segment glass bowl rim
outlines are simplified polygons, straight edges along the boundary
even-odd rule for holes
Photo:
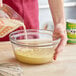
[[[20,46],[27,47],[41,47],[52,46],[56,45],[60,40],[60,38],[59,38],[55,40],[50,43],[38,45],[34,45],[22,44],[19,43],[11,37],[12,35],[13,34],[24,31],[25,30],[18,30],[16,31],[15,31],[9,34],[9,38],[11,42],[12,43]],[[51,35],[52,32],[53,33],[53,30],[49,30],[39,29],[28,29],[25,31],[33,31],[31,30],[35,31],[39,31],[37,30],[44,31],[51,32],[51,33],[49,34],[52,36],[52,33]]]

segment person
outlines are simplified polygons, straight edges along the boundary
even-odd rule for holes
[[[25,24],[27,29],[39,29],[39,13],[38,4],[38,0],[3,0],[3,4],[4,3],[8,5],[13,8],[16,12],[20,14],[24,20],[24,24]],[[61,37],[61,40],[59,44],[56,49],[54,57],[55,61],[57,57],[57,56],[59,53],[59,52],[63,50],[66,44],[67,39],[66,32],[66,26],[64,14],[64,4],[63,0],[48,0],[49,6],[52,14],[54,25],[54,31],[53,36],[58,38]],[[0,1],[0,6],[2,6],[2,0],[0,0],[1,2]]]

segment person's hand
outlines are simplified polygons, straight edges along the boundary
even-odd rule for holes
[[[0,7],[4,6],[3,5],[3,0],[0,0]]]
[[[63,50],[66,44],[67,40],[66,28],[66,24],[59,24],[55,26],[54,29],[53,37],[54,39],[61,38],[60,42],[57,47],[56,47],[54,56],[54,60],[56,60],[57,56],[59,53],[60,52]]]

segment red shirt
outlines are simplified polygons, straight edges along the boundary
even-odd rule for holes
[[[21,15],[24,20],[24,23],[27,29],[39,29],[39,13],[38,4],[38,0],[3,0],[3,3],[7,4],[11,7],[18,13]],[[6,36],[7,38],[0,39],[0,41],[2,41],[5,40],[3,41],[8,40],[8,36]]]

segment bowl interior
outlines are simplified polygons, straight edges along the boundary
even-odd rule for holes
[[[35,64],[41,64],[49,62],[52,62],[55,51],[55,49],[59,41],[59,39],[55,40],[53,40],[52,32],[53,33],[52,31],[40,30],[35,30],[31,29],[30,31],[30,29],[25,31],[24,30],[20,30],[12,33],[10,35],[10,40],[13,46],[14,52],[16,59],[17,59],[22,62],[24,63]]]

